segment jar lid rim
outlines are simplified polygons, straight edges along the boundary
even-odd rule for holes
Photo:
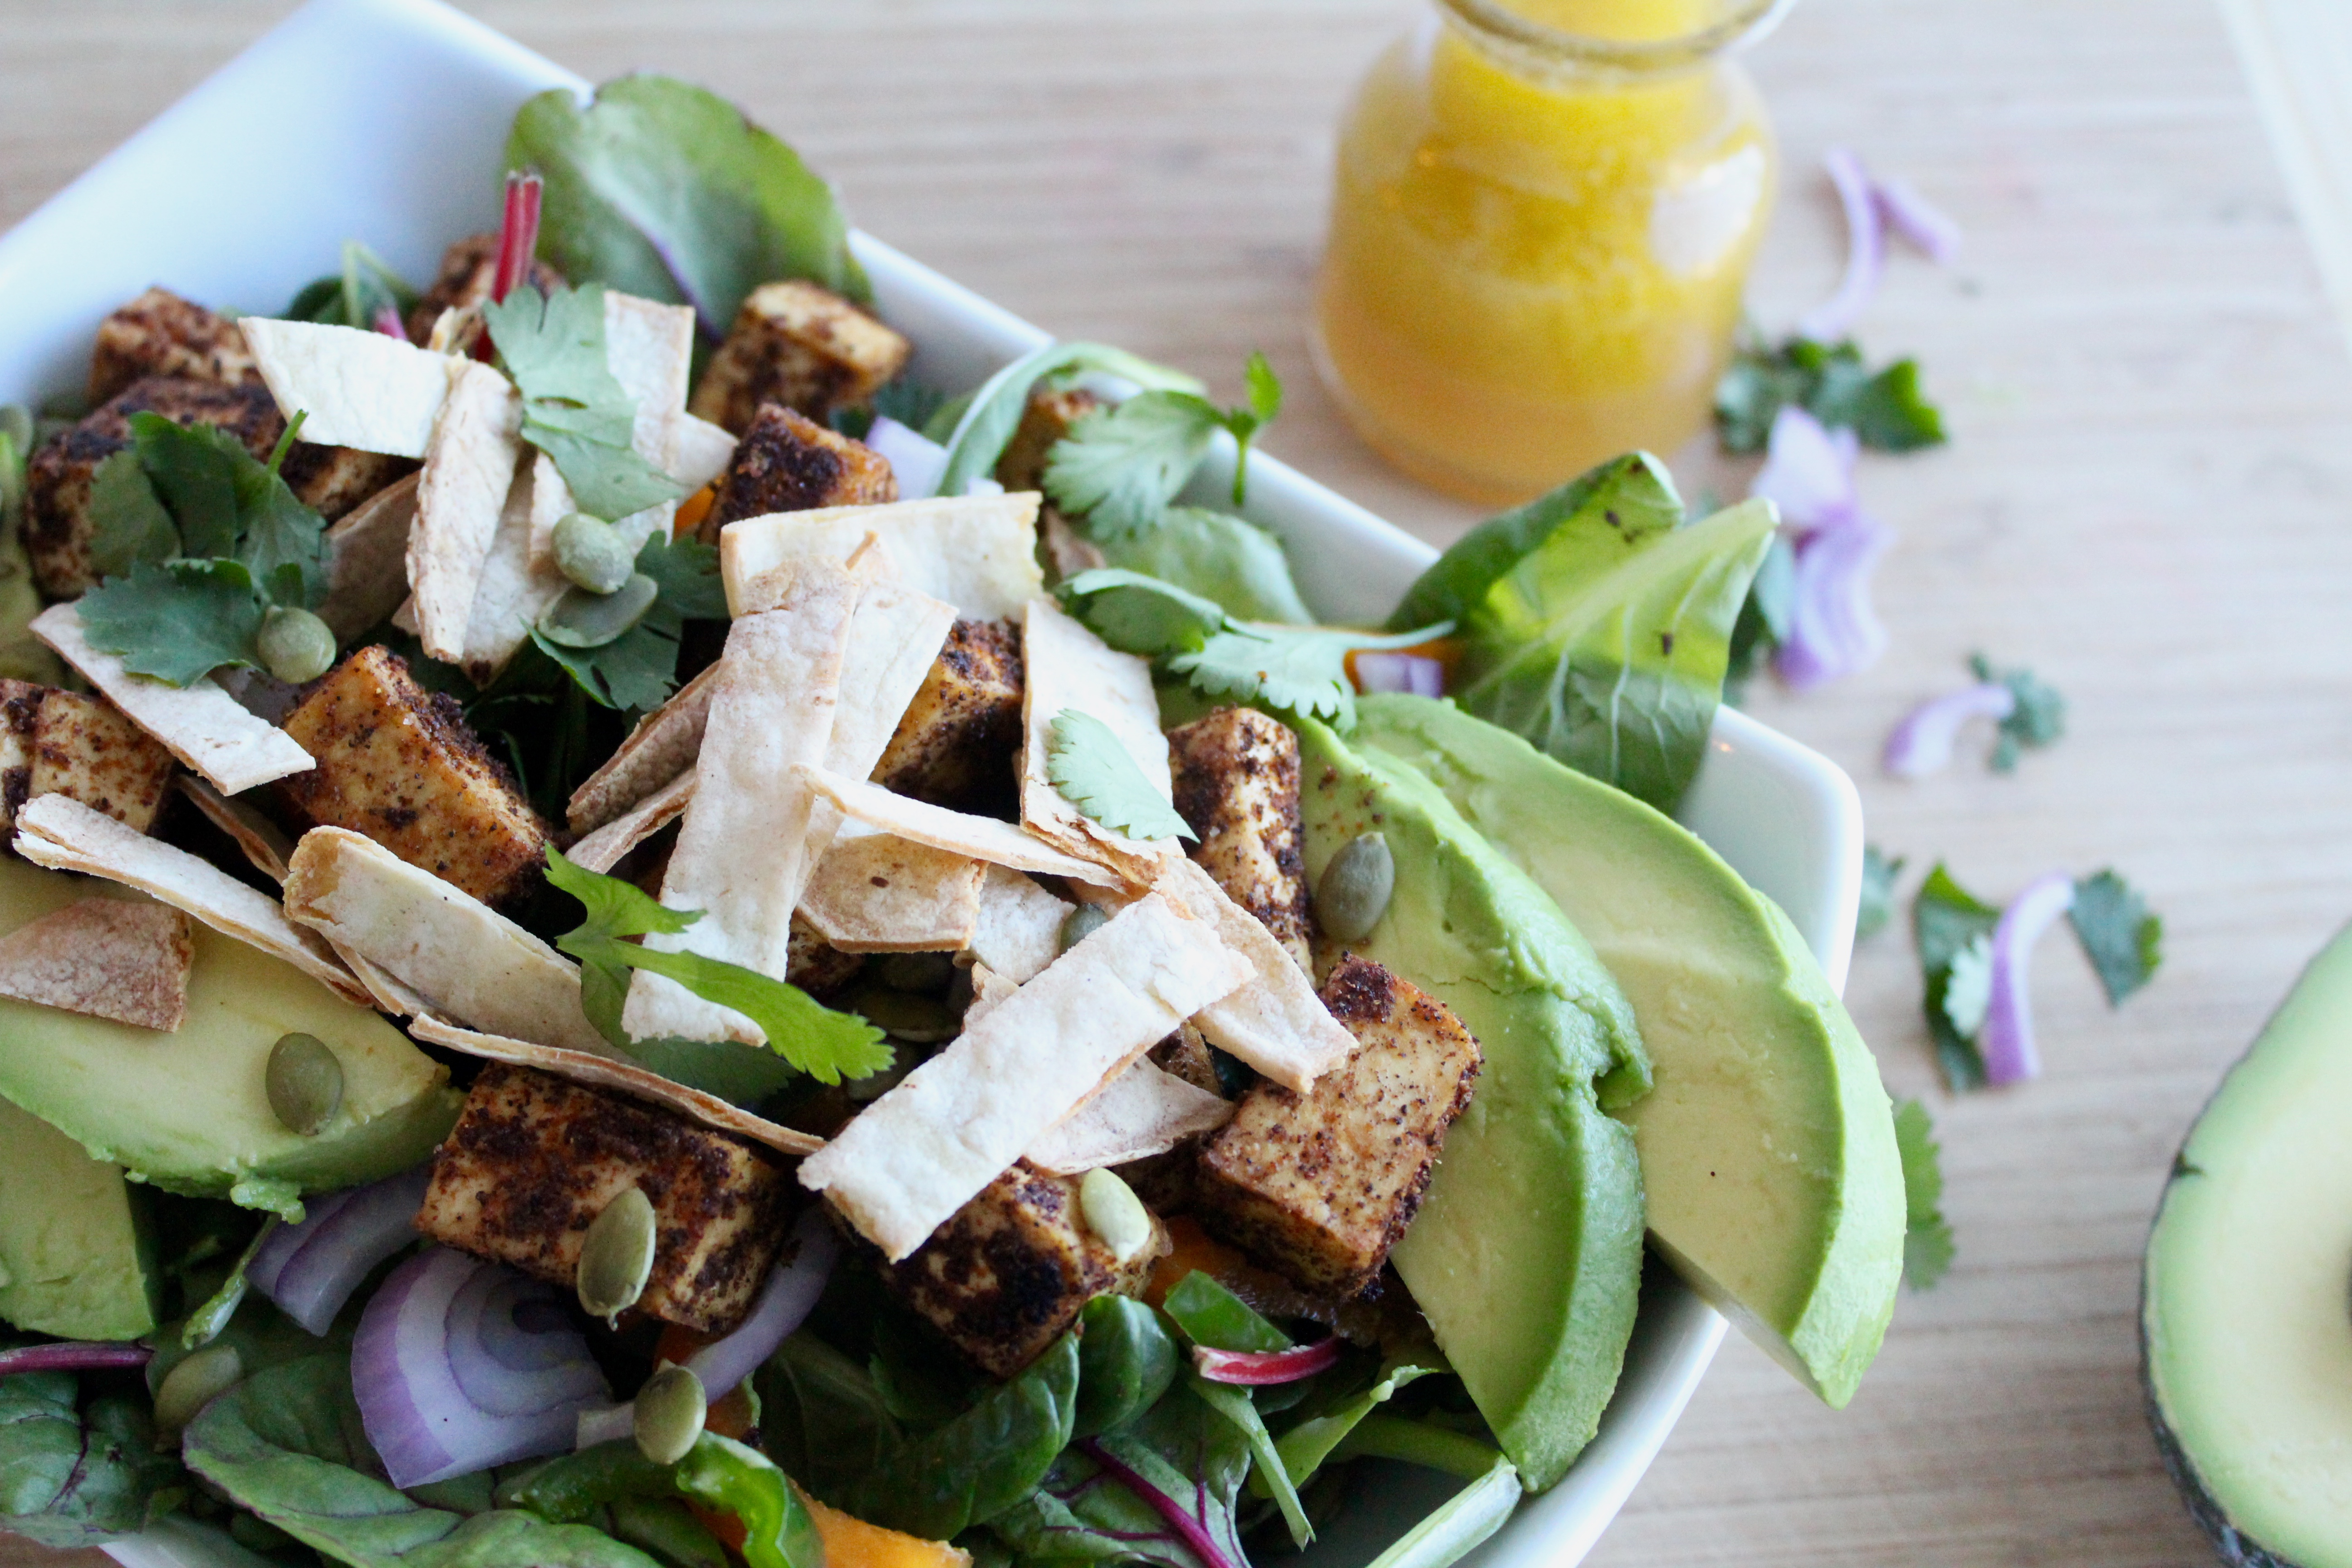
[[[1555,68],[1595,68],[1643,75],[1695,66],[1712,57],[1752,45],[1776,27],[1796,0],[1737,0],[1720,19],[1686,33],[1653,40],[1619,40],[1562,28],[1525,18],[1499,0],[1439,0],[1439,4],[1479,40],[1530,57],[1536,64]]]

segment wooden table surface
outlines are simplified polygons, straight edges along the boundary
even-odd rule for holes
[[[1863,464],[1864,500],[1902,534],[1877,583],[1892,649],[1868,674],[1806,698],[1760,690],[1755,710],[1838,760],[1860,780],[1874,841],[1912,860],[1904,896],[1935,858],[1995,900],[2046,868],[2121,868],[2168,917],[2167,963],[2151,989],[2112,1014],[2062,937],[2049,943],[2035,984],[2048,1076],[2023,1088],[1955,1100],[1939,1090],[1918,1016],[1919,976],[1900,928],[1859,951],[1849,997],[1894,1093],[1926,1095],[1940,1123],[1959,1261],[1939,1289],[1904,1300],[1883,1356],[1851,1409],[1829,1413],[1735,1336],[1593,1562],[1609,1564],[2183,1564],[2208,1560],[2160,1471],[2142,1413],[2135,1324],[2139,1251],[2169,1161],[2200,1103],[2317,946],[2352,910],[2352,374],[2224,29],[2206,0],[1808,0],[1752,59],[1777,112],[1793,173],[1753,297],[1760,319],[1777,326],[1832,283],[1842,239],[1814,160],[1835,142],[1910,178],[1968,227],[1956,268],[1898,259],[1862,332],[1876,352],[1916,352],[1954,434],[1942,451]],[[1292,392],[1269,447],[1407,527],[1442,542],[1475,516],[1388,473],[1350,437],[1309,373],[1304,333],[1335,114],[1356,73],[1411,13],[1396,0],[501,0],[474,7],[491,23],[593,79],[644,66],[694,77],[741,100],[840,183],[865,226],[1059,334],[1114,341],[1236,390],[1244,355],[1263,346]],[[283,0],[7,0],[0,5],[0,226],[20,216],[279,16]],[[1875,749],[1910,702],[1957,682],[1971,649],[2032,666],[2072,700],[2071,734],[2006,778],[1967,763],[1921,785],[1880,777]],[[1685,479],[1738,493],[1700,451]]]

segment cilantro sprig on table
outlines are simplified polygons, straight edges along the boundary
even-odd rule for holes
[[[1233,435],[1238,449],[1232,495],[1235,506],[1245,499],[1247,455],[1254,437],[1278,415],[1283,396],[1280,381],[1261,352],[1246,363],[1247,401],[1243,407],[1221,408],[1198,394],[1179,390],[1150,390],[1082,416],[1050,453],[1043,482],[1050,497],[1066,511],[1085,519],[1089,534],[1098,539],[1127,539],[1151,528],[1206,456],[1214,435],[1220,428]]]
[[[761,1028],[771,1049],[794,1068],[828,1085],[884,1071],[894,1056],[881,1031],[858,1016],[826,1008],[795,985],[704,954],[651,949],[627,938],[682,932],[703,917],[700,910],[672,910],[626,880],[582,868],[551,847],[547,852],[549,882],[583,905],[583,923],[556,938],[556,947],[583,964],[582,1009],[602,1034],[625,1051],[633,1045],[620,1021],[632,970],[643,970],[670,978],[704,1000],[742,1014]]]
[[[1920,1101],[1907,1099],[1895,1108],[1894,1121],[1906,1194],[1906,1220],[1903,1269],[1904,1281],[1914,1290],[1930,1289],[1946,1275],[1957,1254],[1953,1232],[1939,1210],[1945,1178],[1940,1170],[1940,1145],[1933,1140],[1932,1120]]]
[[[1055,789],[1088,818],[1114,831],[1144,840],[1173,837],[1197,840],[1197,836],[1168,801],[1160,797],[1113,731],[1102,721],[1079,710],[1066,709],[1051,721],[1047,756],[1047,775]]]
[[[1970,655],[1969,668],[1979,682],[2006,686],[2015,701],[2011,712],[1999,722],[1996,743],[1989,762],[1993,772],[2013,772],[2022,750],[2046,747],[2064,735],[2066,707],[2064,697],[2025,668],[1996,668],[1982,653]]]
[[[1850,340],[1832,345],[1793,336],[1774,347],[1757,341],[1742,343],[1717,386],[1714,415],[1719,441],[1731,453],[1763,451],[1780,408],[1792,404],[1804,408],[1829,428],[1852,428],[1864,445],[1881,450],[1902,453],[1940,444],[1947,439],[1939,409],[1921,392],[1916,361],[1906,357],[1872,372],[1858,345]]]
[[[610,369],[605,337],[604,289],[592,283],[543,295],[531,286],[518,287],[503,303],[485,303],[482,316],[504,368],[523,398],[522,438],[550,456],[581,510],[612,521],[683,495],[685,490],[632,447],[636,406]]]

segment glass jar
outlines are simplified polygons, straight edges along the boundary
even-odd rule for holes
[[[1704,424],[1739,319],[1745,277],[1769,214],[1778,159],[1763,101],[1733,52],[1769,27],[1788,0],[1448,0],[1373,65],[1340,124],[1331,227],[1319,285],[1316,339],[1322,374],[1364,438],[1406,472],[1442,489],[1491,504],[1526,500],[1608,457],[1637,447],[1669,454]]]

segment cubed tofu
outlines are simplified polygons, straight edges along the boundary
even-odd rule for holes
[[[1156,1244],[1125,1267],[1086,1226],[1080,1212],[1076,1181],[1040,1172],[1024,1163],[1011,1168],[976,1195],[904,1261],[882,1267],[893,1293],[933,1325],[979,1368],[1000,1380],[1015,1376],[1072,1325],[1087,1300],[1105,1293],[1135,1293],[1149,1277],[1152,1261],[1168,1247],[1164,1228],[1155,1218]]]
[[[764,284],[745,300],[726,339],[702,375],[689,405],[691,413],[740,436],[749,429],[763,404],[779,403],[821,421],[832,409],[862,402],[898,373],[911,353],[911,342],[849,300],[810,281],[790,280]]]
[[[844,952],[833,946],[797,910],[791,919],[788,935],[788,955],[786,977],[788,983],[815,995],[838,990],[863,970],[866,955]]]
[[[1203,1147],[1194,1175],[1192,1210],[1203,1226],[1312,1292],[1345,1300],[1369,1287],[1419,1205],[1449,1125],[1470,1100],[1481,1058],[1477,1042],[1447,1007],[1377,963],[1349,955],[1334,969],[1319,994],[1360,1043],[1342,1065],[1322,1075],[1304,1096],[1265,1079],[1251,1088],[1232,1121]]]
[[[1258,919],[1302,967],[1310,972],[1310,939],[1300,807],[1299,749],[1296,734],[1277,721],[1251,708],[1225,708],[1168,732],[1174,806],[1198,837],[1190,854],[1237,905]]]
[[[231,384],[181,376],[151,376],[135,383],[72,427],[35,450],[28,467],[24,535],[37,584],[51,597],[74,598],[96,584],[89,555],[92,523],[89,514],[89,483],[100,463],[130,445],[131,415],[151,411],[184,426],[206,425],[233,434],[257,459],[268,458],[286,428],[270,392],[257,382]],[[403,459],[297,442],[280,469],[297,497],[331,521],[415,464]]]
[[[12,828],[16,813],[27,799],[59,793],[143,833],[151,831],[161,813],[176,764],[170,752],[103,699],[15,680],[0,680],[0,832]]]
[[[655,1210],[657,1237],[651,1273],[636,1308],[654,1317],[705,1332],[724,1333],[742,1320],[780,1253],[793,1190],[789,1177],[748,1143],[696,1125],[670,1112],[528,1068],[491,1063],[477,1077],[457,1125],[436,1152],[416,1230],[436,1241],[568,1288],[574,1282],[583,1234],[607,1204],[633,1185],[642,1190]]]
[[[1042,490],[1044,473],[1051,448],[1066,435],[1080,417],[1105,405],[1101,398],[1082,387],[1054,391],[1040,391],[1031,394],[1020,423],[998,462],[994,477],[1010,491]]]
[[[777,403],[764,404],[738,443],[732,461],[719,480],[715,499],[697,531],[704,542],[715,544],[725,524],[746,518],[824,507],[880,504],[898,500],[899,492],[889,462],[873,449]]]
[[[405,325],[410,342],[421,346],[426,343],[444,310],[466,308],[488,300],[494,285],[500,236],[494,230],[462,237],[446,248],[436,277],[410,311]],[[566,285],[564,274],[544,261],[534,259],[526,279],[546,294]]]
[[[258,368],[235,322],[162,288],[152,288],[109,315],[100,325],[93,350],[88,396],[91,405],[105,404],[136,382],[154,374],[231,384],[259,384]]]
[[[520,794],[511,775],[467,729],[453,698],[424,691],[398,656],[378,645],[355,652],[309,690],[280,727],[316,760],[316,766],[279,782],[284,799],[309,823],[358,831],[409,862],[494,905],[512,900],[537,886],[551,831]]]
[[[1022,728],[1024,670],[1021,637],[1013,623],[958,619],[928,675],[903,716],[870,778],[896,793],[956,809],[1003,809],[1012,805]]]

